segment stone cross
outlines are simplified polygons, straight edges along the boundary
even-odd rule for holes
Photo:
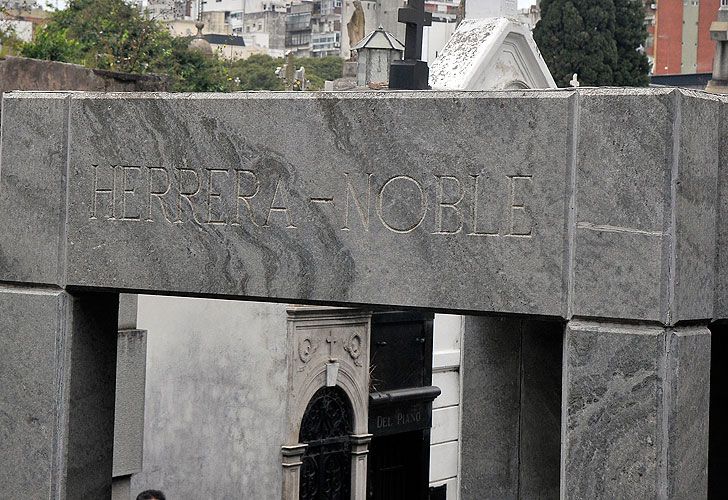
[[[407,5],[399,9],[398,14],[398,22],[406,24],[405,52],[404,55],[404,60],[420,60],[422,55],[422,51],[423,31],[425,26],[431,26],[432,22],[432,14],[424,11],[424,0],[408,0]]]
[[[333,332],[329,330],[329,336],[324,340],[328,343],[329,347],[329,357],[333,356],[333,349],[334,345],[337,341],[333,336]]]

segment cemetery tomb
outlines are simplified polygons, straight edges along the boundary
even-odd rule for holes
[[[534,400],[559,413],[559,439],[544,448],[559,447],[558,489],[563,497],[703,497],[707,494],[710,325],[726,317],[728,306],[726,259],[726,100],[705,94],[666,89],[584,89],[559,91],[193,95],[12,92],[3,96],[0,162],[0,353],[0,456],[13,466],[0,469],[0,498],[28,488],[53,498],[109,497],[112,472],[114,387],[119,292],[328,305],[383,306],[470,314],[466,327],[478,337],[464,356],[465,371],[475,367],[508,384],[515,373],[524,373],[523,398],[494,400],[498,385],[464,383],[462,435],[473,444],[474,428],[506,429],[518,420],[529,433]],[[463,496],[518,491],[518,478],[540,469],[538,455],[530,463],[509,461],[529,445],[510,432],[501,432],[496,446],[463,449]],[[275,461],[252,465],[277,472],[282,492],[294,492],[299,423],[316,387],[295,405],[278,408],[277,421],[293,423]],[[360,417],[352,381],[353,447],[366,457],[368,422]],[[320,363],[312,376],[346,390],[327,361]],[[365,476],[366,458],[352,465],[352,498],[365,498],[353,475]],[[535,381],[539,368],[559,381],[557,394]],[[492,355],[515,336],[523,340],[508,350],[515,358]],[[560,357],[538,333],[564,340]],[[495,462],[509,467],[483,469]]]

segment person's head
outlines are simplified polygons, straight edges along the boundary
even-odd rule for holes
[[[137,496],[136,500],[166,500],[164,493],[158,490],[145,490]]]

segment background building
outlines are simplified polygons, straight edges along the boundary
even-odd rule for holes
[[[393,34],[397,39],[403,42],[405,33],[405,25],[398,23],[398,9],[404,5],[407,1],[399,0],[342,0],[341,56],[348,60],[351,55],[351,47],[368,34],[381,26],[386,31]],[[360,34],[355,40],[350,39],[350,32]]]
[[[0,2],[0,31],[5,32],[11,32],[20,40],[27,42],[31,41],[36,28],[46,23],[49,15],[48,11],[42,10],[37,3],[30,1],[17,1],[15,2]]]
[[[293,52],[296,56],[303,57],[309,57],[311,54],[311,42],[312,26],[313,2],[305,2],[298,4],[294,4],[289,7],[286,18],[285,31],[285,46],[287,50]]]
[[[652,60],[653,74],[660,75],[694,73],[708,73],[712,71],[712,62],[716,43],[710,39],[710,25],[717,17],[720,0],[654,0],[645,4],[649,36],[646,46],[647,55]]]
[[[150,18],[161,20],[169,20],[191,18],[192,14],[192,0],[148,0],[146,8],[147,14]]]
[[[518,12],[517,5],[517,0],[494,0],[486,1],[470,0],[465,2],[465,11],[466,17],[476,18],[495,17],[516,17]]]
[[[341,35],[341,16],[342,0],[319,0],[314,2],[313,1],[311,51],[313,56],[320,57],[340,55]]]
[[[144,448],[144,470],[131,478],[131,492],[136,493],[153,485],[179,497],[203,491],[215,498],[281,498],[281,447],[280,415],[289,391],[286,364],[286,305],[279,304],[139,295],[137,323],[148,330]],[[442,391],[432,404],[432,431],[425,435],[430,473],[424,472],[431,486],[447,485],[447,500],[458,499],[460,406],[460,349],[463,324],[461,316],[436,314],[434,318],[434,335],[426,352],[431,368],[431,384]],[[372,349],[389,344],[395,360],[409,359],[400,350],[407,346],[390,342],[375,342]],[[374,364],[398,372],[401,366],[373,352]],[[382,385],[376,368],[372,368],[376,390],[390,390]],[[408,363],[399,375],[410,376],[415,370]]]
[[[287,14],[285,7],[281,9],[277,8],[266,9],[262,11],[245,13],[242,25],[239,29],[234,27],[232,32],[243,37],[247,46],[254,47],[259,47],[265,50],[267,54],[273,57],[282,57],[285,55],[286,25]]]

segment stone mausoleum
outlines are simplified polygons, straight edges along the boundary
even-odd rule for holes
[[[460,497],[465,498],[701,498],[720,490],[720,464],[725,452],[718,432],[709,432],[712,387],[723,379],[725,349],[720,343],[728,314],[726,98],[678,90],[580,89],[551,91],[192,95],[17,92],[3,95],[0,168],[0,498],[30,491],[43,498],[107,498],[111,495],[119,294],[136,293],[314,305],[289,310],[284,326],[252,337],[240,366],[218,366],[222,377],[234,372],[251,380],[246,398],[224,407],[239,434],[240,460],[228,471],[240,479],[241,497],[296,499],[309,476],[302,473],[311,414],[333,415],[330,439],[349,445],[346,489],[354,499],[364,499],[371,423],[365,420],[369,344],[363,334],[371,326],[371,309],[405,308],[464,315]],[[187,349],[195,349],[195,336],[186,336]]]

